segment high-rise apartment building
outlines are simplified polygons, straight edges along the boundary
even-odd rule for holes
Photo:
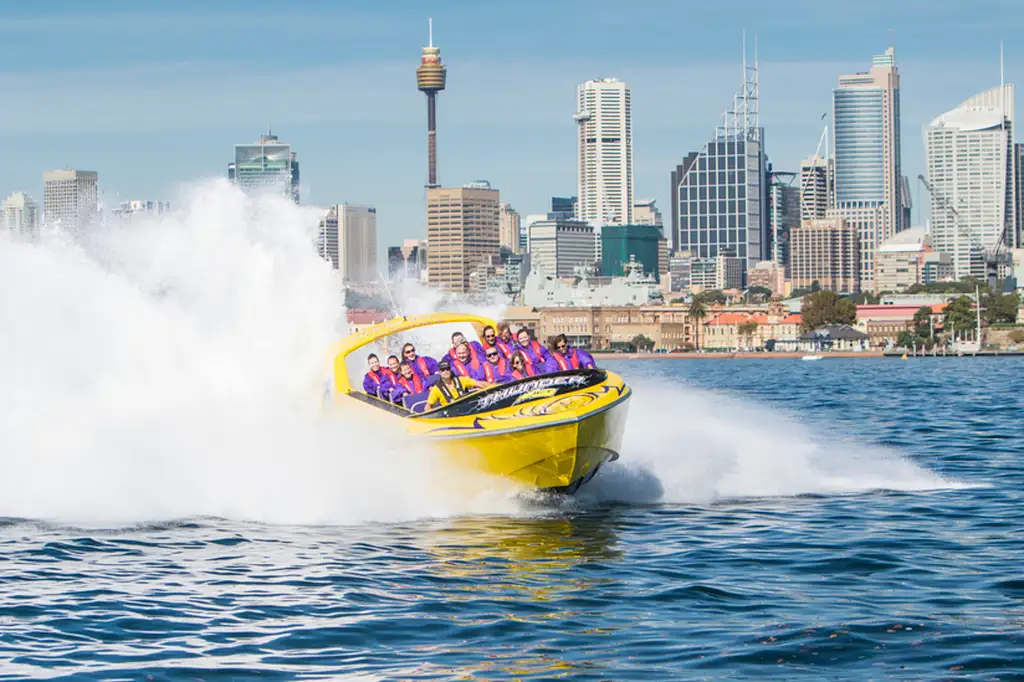
[[[577,268],[593,266],[594,260],[594,249],[595,231],[592,224],[579,220],[556,218],[545,220],[538,220],[531,223],[528,229],[528,248],[530,257],[531,269],[543,275],[559,277],[571,277]]]
[[[628,85],[615,79],[608,78],[600,80],[590,80],[578,86],[578,107],[574,118],[578,126],[578,204],[576,218],[596,224],[630,224],[633,220],[634,187],[631,106],[631,92]]]
[[[469,291],[471,273],[491,256],[499,255],[499,230],[500,196],[498,190],[490,188],[489,184],[481,181],[458,188],[427,188],[428,239],[428,281],[431,285],[448,291],[465,293]]]
[[[970,98],[954,109],[939,116],[926,127],[925,136],[927,174],[936,196],[931,203],[931,239],[936,251],[952,255],[956,279],[968,276],[985,277],[984,249],[993,247],[1001,241],[1009,248],[1016,248],[1018,197],[1017,167],[1013,157],[1013,86],[1006,84]]]
[[[833,121],[835,180],[835,208],[860,228],[860,287],[865,290],[874,290],[874,257],[879,245],[902,229],[903,216],[900,124],[899,75],[896,64],[894,48],[889,47],[884,54],[875,56],[869,72],[840,76],[838,88],[833,91]]]
[[[278,187],[298,205],[300,198],[300,179],[299,164],[290,144],[283,143],[274,135],[268,132],[257,143],[235,145],[235,160],[228,165],[228,178],[245,192],[258,190],[267,187]]]
[[[724,249],[741,261],[746,270],[757,262],[770,259],[769,164],[764,149],[764,131],[759,125],[757,68],[744,66],[745,82],[711,141],[699,152],[691,152],[672,174],[673,223],[670,228],[674,249],[692,252],[697,259],[715,259]]]
[[[47,224],[54,225],[59,224],[62,228],[76,229],[88,226],[96,221],[99,214],[98,191],[98,174],[94,171],[70,170],[56,170],[44,172],[43,217]]]
[[[1014,170],[1016,181],[1016,198],[1017,202],[1016,211],[1016,216],[1015,243],[1019,246],[1024,244],[1024,144],[1020,143],[1015,143],[1013,149],[1013,156]]]
[[[13,236],[22,237],[32,237],[37,234],[39,226],[39,214],[37,202],[24,192],[15,192],[3,202],[3,217],[5,230]]]
[[[806,159],[801,163],[800,178],[800,221],[812,220],[825,218],[828,210],[834,206],[834,163],[832,159],[815,155]]]
[[[810,289],[816,281],[821,288],[844,294],[851,294],[860,292],[860,276],[859,260],[861,251],[858,238],[858,227],[849,224],[843,216],[835,215],[828,218],[805,221],[790,234],[790,270],[793,289]]]
[[[507,202],[500,205],[499,214],[499,246],[508,249],[513,253],[520,253],[520,248],[521,218],[520,214],[516,211]]]
[[[344,282],[356,284],[373,282],[377,277],[377,269],[376,208],[369,206],[352,205],[345,203],[331,206],[326,215],[320,222],[319,241],[319,251],[321,256],[329,260]]]

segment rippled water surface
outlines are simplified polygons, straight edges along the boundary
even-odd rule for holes
[[[829,360],[813,363],[790,360],[667,360],[610,363],[636,388],[624,454],[571,503],[506,497],[465,508],[409,503],[410,472],[394,468],[395,487],[378,476],[366,484],[380,507],[324,525],[263,524],[241,512],[230,519],[202,516],[99,525],[60,518],[88,515],[80,506],[0,521],[0,678],[125,679],[493,679],[656,680],[665,679],[1022,680],[1024,675],[1024,435],[1020,422],[1024,363],[1015,359]],[[375,458],[374,450],[339,443],[340,458]],[[274,520],[279,491],[262,494],[262,520]],[[141,499],[155,495],[167,481],[159,476],[133,492]],[[226,490],[235,473],[196,466],[195,476],[221,477]],[[356,485],[338,479],[339,495],[355,495]]]

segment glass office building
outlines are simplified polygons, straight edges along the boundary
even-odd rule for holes
[[[269,134],[261,136],[259,143],[235,145],[235,161],[228,166],[228,178],[245,191],[254,191],[264,187],[278,187],[298,204],[300,199],[299,192],[300,187],[299,164],[289,144],[280,142],[276,135]]]

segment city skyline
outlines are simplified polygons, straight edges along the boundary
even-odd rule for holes
[[[325,206],[345,201],[379,206],[381,245],[424,236],[423,103],[408,65],[422,50],[427,15],[421,7],[391,15],[312,2],[283,14],[264,3],[224,3],[214,13],[186,1],[176,13],[122,12],[127,3],[98,2],[83,17],[70,3],[56,2],[45,17],[27,6],[9,14],[0,32],[20,38],[0,47],[7,69],[0,77],[10,97],[35,106],[5,108],[0,120],[10,161],[0,172],[0,194],[22,190],[40,200],[43,171],[61,167],[97,169],[108,206],[138,195],[173,200],[180,185],[223,174],[224,150],[258,135],[270,123],[303,159],[303,203]],[[664,211],[669,204],[665,176],[684,154],[706,142],[741,74],[742,25],[721,21],[724,9],[701,7],[655,11],[653,4],[632,5],[630,17],[651,34],[637,45],[610,47],[600,39],[615,34],[608,3],[597,3],[593,16],[579,17],[593,32],[563,41],[546,41],[553,28],[501,7],[465,7],[443,2],[431,7],[436,44],[442,44],[453,77],[438,104],[440,154],[446,186],[487,178],[522,215],[544,211],[551,195],[572,195],[576,183],[574,111],[577,85],[586,79],[612,77],[631,84],[636,198],[655,198]],[[897,11],[880,3],[864,3],[851,17],[797,2],[792,8],[752,9],[742,16],[748,35],[759,34],[762,121],[767,132],[767,151],[775,169],[798,171],[800,161],[813,154],[838,76],[863,70],[865,60],[887,48],[893,27],[902,81],[903,173],[912,179],[924,169],[923,126],[971,95],[999,84],[998,41],[1009,38],[1020,18],[995,6],[965,12],[949,3],[911,3]],[[220,38],[226,25],[279,28],[288,55],[236,55],[237,38]],[[327,33],[338,20],[360,28],[331,49],[308,37]],[[672,40],[671,17],[688,20],[675,26],[706,25],[683,49]],[[485,23],[517,38],[508,44],[484,38],[473,27]],[[1007,39],[1006,82],[1012,82],[1024,63]],[[913,184],[914,224],[924,224],[928,201]],[[551,25],[572,14],[572,2],[545,15]],[[521,55],[522,41],[542,41],[543,50]],[[798,46],[792,37],[811,27],[816,34]],[[75,24],[84,37],[68,41],[64,29]],[[189,145],[165,145],[167,139],[185,134]],[[117,46],[103,43],[105,35],[126,36]],[[97,48],[81,58],[82,39]],[[162,27],[133,37],[131,28]]]

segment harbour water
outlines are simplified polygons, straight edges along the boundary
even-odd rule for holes
[[[571,502],[524,498],[502,491],[463,502],[426,496],[421,489],[437,482],[395,464],[367,479],[361,458],[380,458],[380,443],[333,447],[352,467],[311,468],[295,448],[279,451],[298,468],[268,479],[246,478],[241,461],[207,453],[208,465],[188,459],[192,471],[167,473],[184,498],[169,506],[147,504],[163,494],[160,480],[80,481],[100,493],[79,490],[56,470],[45,474],[60,494],[39,485],[32,494],[0,505],[0,679],[204,680],[213,679],[534,679],[1024,680],[1024,432],[1020,425],[1024,360],[925,360],[625,361],[611,364],[636,388],[624,454]],[[218,486],[236,504],[212,508],[205,493]],[[117,521],[107,515],[120,485],[131,486],[134,500],[115,504]],[[300,485],[303,498],[338,496],[337,504],[300,502],[288,486]],[[247,483],[259,496],[238,496]]]

